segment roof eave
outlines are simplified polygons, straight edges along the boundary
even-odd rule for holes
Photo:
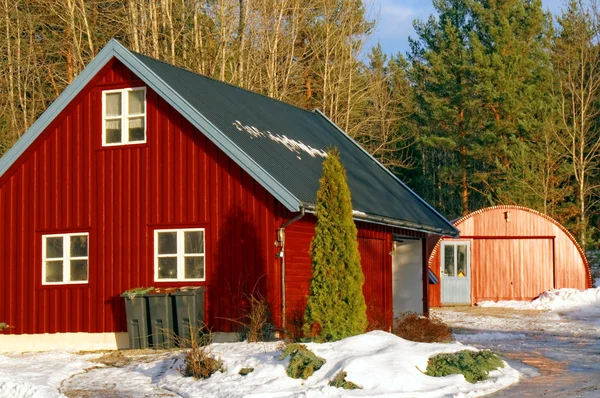
[[[356,221],[361,221],[383,225],[411,230],[428,234],[454,237],[458,237],[458,233],[454,234],[450,231],[444,230],[443,229],[409,221],[395,219],[377,215],[372,215],[362,212],[355,211],[352,218]],[[306,212],[316,214],[316,210],[314,204],[304,203],[303,206]]]
[[[316,108],[313,111],[322,117],[354,144],[374,162],[405,188],[419,201],[424,205],[445,223],[449,228],[447,232],[441,232],[437,234],[454,237],[458,237],[460,233],[456,227],[428,203],[397,177],[397,176],[384,166],[374,157],[353,139],[322,112]],[[436,232],[427,232],[431,234]],[[443,231],[440,227],[439,231]]]

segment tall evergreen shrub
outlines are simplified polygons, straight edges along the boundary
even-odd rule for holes
[[[357,241],[357,230],[352,217],[351,193],[347,184],[345,168],[341,164],[338,149],[328,150],[328,155],[323,164],[322,175],[316,201],[316,212],[317,220],[314,237],[311,243],[312,275],[310,283],[310,291],[304,317],[304,334],[318,341],[334,341],[365,332],[367,324],[366,306],[362,288],[364,281]]]

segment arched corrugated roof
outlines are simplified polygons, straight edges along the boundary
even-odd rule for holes
[[[593,287],[591,272],[588,260],[583,250],[573,235],[566,228],[553,218],[543,213],[536,210],[521,206],[513,205],[498,205],[480,209],[464,216],[451,222],[458,228],[460,224],[469,219],[486,212],[497,210],[521,210],[541,217],[551,222],[567,235],[577,249],[583,261],[587,278],[587,284],[588,288]],[[432,267],[432,262],[436,254],[439,250],[440,244],[442,239],[446,239],[441,237],[436,242],[434,247],[429,255],[428,266]]]

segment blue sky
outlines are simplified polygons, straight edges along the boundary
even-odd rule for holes
[[[426,20],[434,11],[433,5],[431,0],[365,0],[371,16],[377,23],[374,33],[369,44],[369,47],[379,41],[383,48],[384,52],[395,54],[400,51],[404,54],[408,49],[408,36],[415,36],[412,21],[416,19]],[[564,1],[562,0],[542,0],[545,9],[549,10],[554,14],[559,13]]]

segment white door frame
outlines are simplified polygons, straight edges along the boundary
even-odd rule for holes
[[[472,273],[471,266],[471,240],[442,240],[440,248],[440,267],[441,299],[441,304],[471,304],[471,277]],[[458,256],[458,246],[466,246],[466,275],[462,277],[458,277],[458,263],[456,260]],[[454,267],[452,276],[446,275],[445,258],[445,248],[448,246],[454,246]]]

